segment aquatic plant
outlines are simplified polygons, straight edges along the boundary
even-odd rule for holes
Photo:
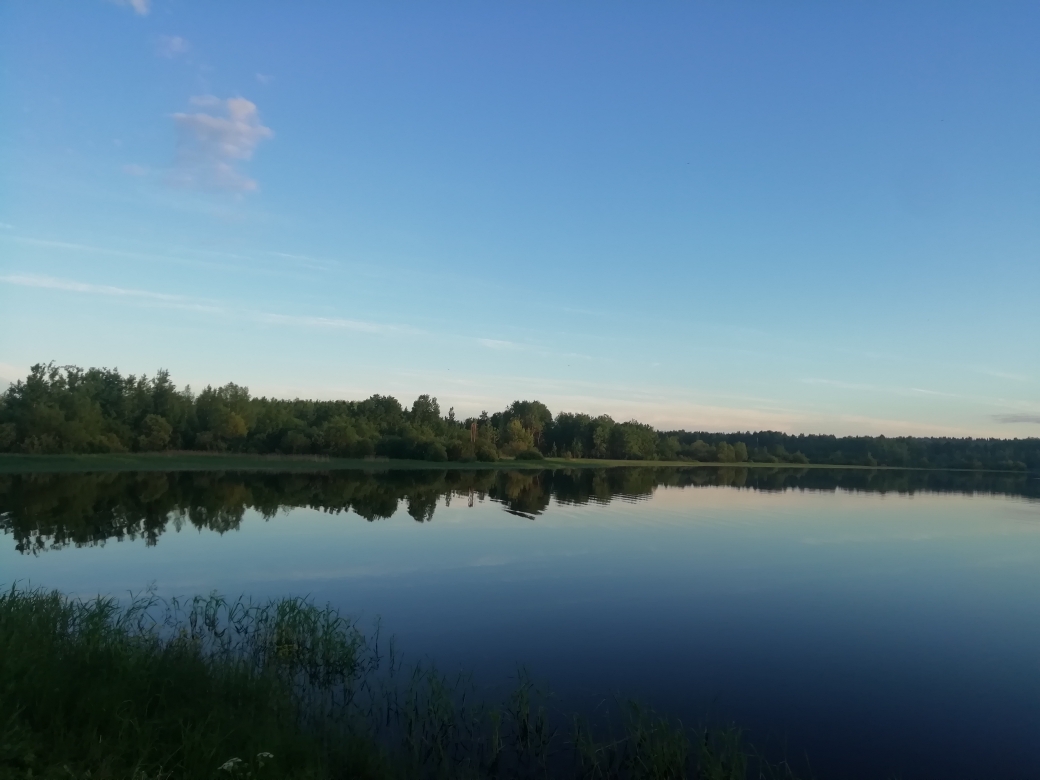
[[[161,780],[229,778],[596,778],[733,780],[750,776],[792,778],[789,766],[769,764],[748,748],[735,729],[691,729],[637,705],[624,705],[618,736],[604,739],[582,718],[567,719],[549,708],[551,696],[520,669],[511,693],[499,703],[486,702],[465,675],[448,676],[427,665],[404,666],[392,641],[381,640],[378,625],[370,635],[334,610],[297,597],[261,602],[212,596],[164,600],[148,592],[122,604],[108,597],[81,601],[53,592],[13,587],[0,596],[0,777]]]

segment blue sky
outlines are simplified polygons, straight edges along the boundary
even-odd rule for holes
[[[37,361],[109,366],[137,374],[167,367],[179,384],[244,383],[256,394],[350,398],[390,392],[405,401],[428,391],[462,415],[500,408],[515,398],[540,398],[554,411],[587,411],[694,429],[777,429],[798,432],[1036,436],[1040,428],[1040,5],[1023,3],[336,3],[318,4],[86,0],[77,3],[13,2],[0,5],[0,379],[15,379]]]

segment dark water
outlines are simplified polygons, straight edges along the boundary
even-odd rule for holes
[[[151,473],[0,477],[0,584],[18,580],[82,595],[121,594],[153,585],[161,595],[206,592],[268,596],[309,594],[369,621],[378,616],[410,656],[431,658],[443,669],[470,669],[481,684],[503,684],[519,662],[550,684],[562,709],[589,709],[618,692],[688,720],[735,720],[772,748],[810,757],[816,777],[1040,777],[1040,481],[1036,477],[915,472],[626,469],[564,472],[411,472],[304,474]]]

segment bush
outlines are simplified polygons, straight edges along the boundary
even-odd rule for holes
[[[13,449],[17,436],[17,430],[14,423],[5,423],[0,425],[0,452],[5,452]]]
[[[446,449],[441,443],[434,441],[428,441],[422,447],[422,459],[437,462],[443,462],[449,459]]]
[[[449,441],[445,449],[448,460],[456,462],[472,462],[475,458],[473,444],[456,439]]]
[[[536,449],[529,449],[518,452],[515,456],[515,460],[522,460],[539,461],[545,459],[543,454]]]
[[[143,451],[158,451],[166,449],[170,442],[173,430],[169,422],[159,415],[149,414],[143,420],[141,426],[143,433],[138,437],[139,448]]]
[[[494,444],[482,439],[478,439],[475,448],[475,457],[477,461],[486,462],[494,462],[498,460],[498,454]]]

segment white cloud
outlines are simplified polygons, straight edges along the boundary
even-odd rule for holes
[[[130,7],[138,15],[144,16],[150,12],[151,0],[110,0],[110,2],[123,7]]]
[[[144,176],[148,174],[148,169],[147,167],[135,164],[128,164],[123,166],[122,170],[125,173],[132,176]]]
[[[250,160],[261,141],[273,137],[273,131],[261,123],[256,105],[249,100],[239,97],[222,100],[212,96],[192,97],[192,104],[212,112],[178,113],[172,115],[178,131],[178,152],[177,167],[171,178],[175,185],[199,189],[243,192],[257,190],[257,182],[236,169],[236,163]]]
[[[190,43],[185,39],[179,36],[164,36],[159,37],[156,49],[158,56],[169,58],[173,58],[179,55],[187,53],[191,47]]]
[[[269,84],[273,80],[272,76],[258,72],[255,76],[258,83],[265,85]]]

